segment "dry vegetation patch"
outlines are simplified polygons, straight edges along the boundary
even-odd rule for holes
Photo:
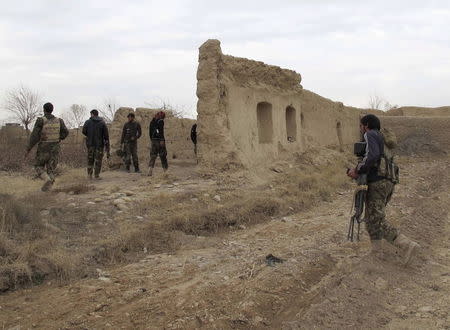
[[[31,195],[24,201],[5,194],[0,194],[0,291],[6,291],[23,285],[40,283],[46,278],[55,278],[59,280],[64,280],[70,278],[77,268],[76,258],[63,252],[59,247],[54,237],[54,229],[43,221],[40,214],[40,207],[47,202],[41,197]]]

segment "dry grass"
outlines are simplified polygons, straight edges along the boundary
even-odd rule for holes
[[[41,218],[38,207],[46,204],[42,197],[30,195],[25,202],[8,195],[0,194],[0,292],[9,290],[23,285],[40,283],[47,278],[54,278],[60,280],[65,280],[73,276],[73,273],[77,271],[77,258],[66,253],[63,253],[54,238],[54,234]]]
[[[294,213],[331,200],[335,191],[347,187],[350,183],[345,174],[346,156],[341,153],[330,151],[312,151],[299,157],[295,163],[279,163],[282,173],[266,170],[266,182],[257,185],[249,181],[247,187],[239,180],[240,189],[236,189],[236,183],[217,177],[218,187],[177,193],[162,193],[136,202],[131,210],[118,217],[99,242],[97,234],[84,234],[96,230],[98,208],[78,208],[64,214],[64,221],[61,214],[49,215],[55,226],[41,219],[40,212],[51,200],[53,194],[27,194],[27,205],[19,199],[3,195],[1,201],[5,213],[0,224],[0,290],[8,290],[23,285],[37,283],[52,278],[62,281],[87,275],[92,268],[104,265],[135,261],[146,251],[150,253],[171,252],[177,250],[186,236],[179,233],[191,235],[212,235],[228,230],[260,223],[275,217]],[[57,182],[54,191],[77,194],[88,193],[91,188],[82,169],[68,169]],[[169,176],[163,181],[169,183],[174,180]],[[136,221],[136,216],[143,216],[142,221]],[[212,199],[216,195],[220,195],[220,201]],[[120,186],[113,186],[111,190],[119,190]],[[89,216],[90,221],[82,221]]]

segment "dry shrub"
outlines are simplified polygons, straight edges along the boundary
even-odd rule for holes
[[[68,142],[63,141],[61,144],[60,158],[60,162],[74,168],[86,167],[87,157],[87,152],[84,143]]]
[[[0,130],[0,170],[7,171],[20,171],[24,169],[28,165],[24,161],[24,157],[26,150],[27,137],[24,130],[20,128],[14,128],[2,127]]]
[[[262,222],[275,215],[280,211],[280,205],[277,200],[269,198],[253,198],[249,198],[231,202],[222,207],[201,211],[195,208],[183,213],[178,214],[173,217],[166,223],[169,230],[176,230],[195,235],[217,233],[222,230],[233,226],[254,224]]]
[[[73,272],[78,270],[76,257],[61,252],[54,238],[54,234],[42,220],[39,211],[39,205],[45,205],[40,198],[32,195],[27,197],[26,202],[14,198],[8,195],[0,194],[0,292],[7,291],[26,284],[40,283],[47,278],[55,278],[59,280],[64,280],[70,278]]]
[[[177,247],[174,234],[166,230],[162,224],[149,223],[138,227],[136,226],[126,225],[122,227],[119,234],[115,238],[100,242],[98,247],[93,252],[93,259],[100,264],[107,264],[121,262],[128,260],[131,253],[141,252],[145,249],[151,253],[157,253],[174,251]]]

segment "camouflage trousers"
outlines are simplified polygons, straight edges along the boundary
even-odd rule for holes
[[[137,168],[139,167],[139,163],[137,151],[137,141],[131,141],[129,142],[125,142],[124,145],[124,153],[125,151],[124,159],[125,165],[130,166],[131,164],[131,159],[132,157],[134,167]]]
[[[167,154],[167,150],[164,143],[164,145],[161,144],[162,141],[158,140],[152,140],[151,143],[150,159],[149,163],[149,167],[154,167],[157,156],[159,155],[161,160],[162,166],[165,169],[169,168],[168,167]]]
[[[55,181],[55,173],[59,158],[60,148],[59,143],[48,143],[42,142],[38,144],[37,149],[35,160],[35,164],[34,164],[37,177],[42,177],[40,176],[46,171],[51,181]]]
[[[94,169],[95,173],[95,176],[98,176],[101,170],[102,166],[103,155],[104,151],[103,152],[103,147],[88,147],[88,155],[87,170],[89,175],[92,175]]]
[[[366,208],[365,217],[366,227],[371,240],[379,240],[383,238],[390,242],[394,241],[398,234],[398,230],[389,224],[385,218],[385,212],[387,203],[390,201],[394,190],[394,184],[388,180],[385,179],[374,182],[368,184],[368,190],[366,200]]]

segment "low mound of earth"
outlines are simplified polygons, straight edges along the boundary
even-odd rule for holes
[[[446,157],[421,158],[401,156],[402,179],[388,208],[388,218],[407,235],[418,241],[422,247],[420,255],[409,267],[403,267],[395,249],[388,246],[382,260],[368,255],[369,243],[365,232],[360,243],[346,242],[346,233],[353,190],[344,173],[346,159],[336,153],[331,158],[340,159],[337,166],[326,156],[317,164],[318,155],[306,155],[293,162],[281,162],[258,174],[258,181],[239,172],[229,176],[214,176],[198,173],[188,163],[174,167],[170,177],[143,178],[137,175],[118,172],[105,172],[103,182],[90,184],[94,188],[75,192],[74,181],[80,181],[81,174],[71,173],[61,178],[49,203],[41,212],[58,237],[63,251],[76,252],[83,257],[78,266],[86,268],[85,278],[75,277],[62,280],[49,276],[42,284],[10,290],[0,296],[1,325],[5,328],[62,328],[66,329],[109,328],[155,329],[162,328],[248,329],[252,328],[297,329],[328,328],[445,329],[450,327],[448,308],[450,302],[449,179],[450,160]],[[282,259],[282,263],[266,261],[269,254]],[[9,183],[19,186],[20,178],[8,177]],[[130,237],[139,244],[125,242]],[[133,228],[143,233],[139,237]],[[150,229],[163,237],[149,233]],[[37,185],[25,189],[37,189]]]

